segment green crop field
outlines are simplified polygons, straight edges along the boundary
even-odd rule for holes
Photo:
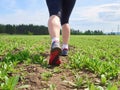
[[[0,90],[120,90],[120,36],[112,36],[106,35],[102,36],[96,35],[92,36],[71,36],[69,46],[69,56],[65,57],[60,56],[62,63],[59,67],[49,68],[48,65],[50,46],[51,42],[49,36],[36,36],[30,35],[32,36],[18,35],[0,35]]]

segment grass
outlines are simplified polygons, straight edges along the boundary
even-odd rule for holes
[[[61,66],[62,68],[58,67],[54,68],[55,69],[49,70],[47,68],[47,57],[46,52],[48,52],[50,48],[50,40],[49,36],[32,36],[16,35],[12,36],[8,35],[0,35],[0,89],[5,90],[6,87],[8,90],[12,90],[16,87],[19,82],[20,78],[24,78],[25,77],[19,75],[20,69],[15,67],[21,64],[29,65],[34,64],[41,65],[39,66],[49,71],[40,74],[42,80],[47,81],[54,75],[52,74],[60,74],[66,70],[70,70],[73,74],[73,80],[66,82],[69,83],[74,88],[90,90],[119,90],[120,88],[120,59],[120,36],[71,36],[70,45],[70,50],[69,55],[66,59],[69,61]],[[48,88],[51,90],[55,90],[56,86],[55,84],[50,84]],[[63,82],[66,81],[67,76],[60,76],[60,77]],[[23,86],[18,86],[21,88],[31,87],[28,85],[21,85]],[[82,74],[79,72],[83,72]]]

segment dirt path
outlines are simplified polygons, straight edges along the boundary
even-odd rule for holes
[[[20,73],[21,79],[20,79],[18,84],[16,88],[17,88],[24,85],[28,85],[28,87],[23,89],[19,89],[22,90],[42,90],[44,89],[47,90],[45,89],[49,90],[50,88],[54,88],[56,90],[73,90],[73,87],[70,87],[70,85],[66,85],[68,84],[64,82],[64,80],[69,81],[73,82],[71,81],[74,80],[73,74],[72,73],[70,69],[68,69],[65,67],[68,62],[68,57],[60,57],[62,62],[62,64],[58,67],[52,68],[48,68],[42,67],[38,64],[29,64],[31,65],[20,64],[16,67],[21,70]],[[51,76],[44,80],[44,78],[42,76],[43,73],[50,73],[51,75]],[[49,58],[49,52],[48,51],[47,53],[42,55],[48,60]]]
[[[22,89],[19,90],[44,90],[42,89],[47,90],[85,90],[81,88],[82,89],[77,89],[72,85],[75,79],[75,75],[73,71],[75,70],[71,70],[68,66],[69,62],[69,56],[63,57],[64,56],[59,57],[61,58],[62,64],[58,67],[50,68],[42,67],[41,65],[37,64],[28,64],[30,65],[23,64],[19,64],[17,67],[17,69],[21,70],[19,74],[20,74],[21,77],[18,84],[16,88],[18,89],[18,87],[25,85],[29,85],[27,86],[29,87]],[[49,53],[48,51],[45,53],[41,54],[42,56],[46,58],[46,60],[49,60]],[[75,52],[75,47],[71,46],[70,45],[70,50],[71,52]],[[86,71],[84,72],[85,71],[80,71],[80,75],[82,76],[85,75]],[[87,73],[90,75],[90,78],[97,77],[91,74],[93,73],[88,73],[90,72]]]

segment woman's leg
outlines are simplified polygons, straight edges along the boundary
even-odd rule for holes
[[[49,63],[51,65],[59,65],[61,63],[60,60],[59,55],[61,54],[61,50],[59,42],[60,32],[60,26],[61,28],[60,20],[61,6],[61,0],[46,0],[47,5],[49,10],[50,16],[49,20],[48,21],[48,27],[49,33],[52,39],[51,49]]]
[[[77,0],[63,0],[62,7],[62,14],[61,18],[62,30],[63,44],[68,44],[70,35],[70,31],[69,18],[73,9],[74,5],[76,1]]]
[[[60,32],[60,26],[61,28],[60,21],[61,7],[61,0],[51,0],[53,1],[49,0],[46,0],[46,1],[49,11],[50,16],[48,22],[48,27],[49,33],[52,39],[54,38],[58,38],[59,40]]]
[[[48,27],[49,33],[52,39],[55,38],[59,38],[60,36],[60,29],[61,25],[60,24],[60,20],[58,16],[54,15],[50,16],[50,17],[48,21]]]

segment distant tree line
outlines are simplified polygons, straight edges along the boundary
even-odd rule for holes
[[[31,24],[27,25],[22,25],[24,24],[20,25],[9,25],[11,24],[4,25],[0,24],[0,33],[13,34],[22,34],[29,35],[27,34],[38,35],[48,35],[48,28],[47,27],[42,25],[40,26]]]
[[[31,24],[27,25],[22,24],[20,25],[12,25],[8,24],[6,25],[0,24],[0,33],[12,34],[16,34],[29,35],[48,35],[49,34],[48,29],[49,28],[43,25],[39,26],[40,25],[35,25]],[[82,32],[79,30],[77,30],[71,29],[71,34],[74,35],[103,35],[105,34],[101,31],[103,30],[97,30],[91,31],[93,30],[88,30],[84,32]]]
[[[76,35],[105,35],[105,32],[104,34],[102,30],[97,30],[91,31],[93,30],[88,30],[84,32],[82,32],[78,30],[73,30],[72,28],[71,33],[71,34]]]

